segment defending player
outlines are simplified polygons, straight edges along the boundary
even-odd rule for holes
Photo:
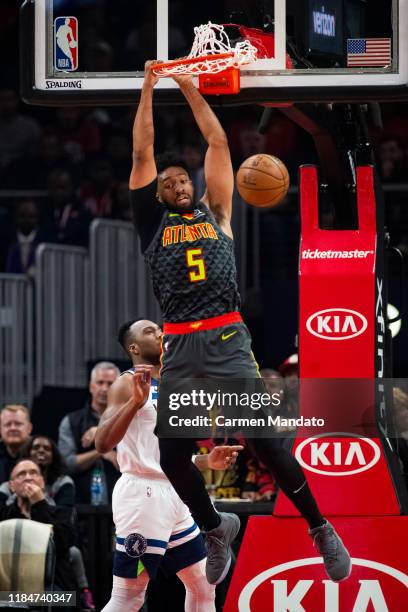
[[[205,562],[206,552],[202,536],[186,505],[182,503],[160,467],[158,441],[154,433],[156,422],[156,403],[160,356],[160,344],[162,332],[158,325],[148,320],[138,320],[123,325],[119,333],[119,341],[132,360],[133,367],[121,375],[110,388],[108,406],[101,418],[96,435],[96,449],[105,452],[117,446],[117,458],[122,475],[115,487],[112,498],[113,516],[116,528],[116,549],[114,559],[112,596],[103,612],[137,611],[142,607],[149,578],[154,578],[160,563],[168,573],[177,573],[186,588],[185,611],[190,612],[214,612],[215,588],[208,583],[205,574]],[[237,453],[242,447],[218,446],[209,455],[195,457],[201,469],[225,469],[235,462]]]
[[[164,321],[164,347],[161,375],[162,382],[183,378],[255,378],[259,376],[256,364],[252,355],[250,335],[239,314],[240,301],[237,286],[231,219],[234,180],[227,138],[216,116],[194,85],[190,77],[174,77],[189,104],[201,133],[208,145],[204,166],[207,191],[201,201],[195,203],[192,183],[184,162],[170,157],[156,162],[154,156],[154,130],[152,108],[153,87],[158,80],[151,71],[152,62],[146,62],[145,77],[133,130],[133,165],[129,182],[135,223],[141,242],[141,249],[150,268],[155,294],[159,301]],[[206,530],[208,553],[206,571],[209,582],[215,584],[224,578],[230,562],[230,545],[240,527],[238,517],[216,512],[204,487],[201,476],[190,460],[194,445],[194,440],[166,438],[160,424],[160,415],[168,409],[159,395],[158,408],[158,430],[161,466],[181,498],[189,507],[196,522]],[[323,557],[327,573],[332,580],[338,581],[348,577],[351,567],[349,554],[333,528],[321,515],[298,462],[276,439],[247,440],[260,459],[274,475],[279,486],[292,501],[309,524],[310,534]]]

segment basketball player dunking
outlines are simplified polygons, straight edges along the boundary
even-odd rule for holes
[[[153,61],[145,64],[145,77],[133,130],[133,165],[129,182],[136,229],[140,237],[142,251],[150,268],[155,293],[161,307],[164,323],[161,381],[210,377],[246,379],[260,377],[252,354],[250,335],[239,313],[240,299],[237,286],[231,218],[234,180],[227,138],[217,118],[188,76],[174,77],[186,99],[208,147],[205,157],[206,194],[197,203],[194,199],[194,191],[185,162],[170,156],[154,161],[154,130],[152,108],[153,88],[158,79],[151,70]],[[211,502],[200,473],[191,461],[195,440],[165,438],[160,424],[160,414],[168,408],[159,393],[158,404],[158,429],[161,466],[180,497],[190,509],[195,520],[206,532],[208,554],[206,569],[208,582],[216,585],[226,576],[230,563],[230,545],[239,530],[239,520],[236,515],[217,512]],[[321,515],[298,462],[276,438],[247,440],[254,452],[273,474],[280,488],[291,500],[310,526],[309,532],[323,557],[326,571],[332,580],[339,581],[349,576],[351,569],[350,556],[333,528]]]

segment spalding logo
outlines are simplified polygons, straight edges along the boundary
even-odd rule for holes
[[[319,311],[313,314],[307,319],[306,326],[307,330],[315,336],[327,340],[347,340],[359,336],[367,329],[368,325],[366,317],[357,311],[343,308],[332,308]]]
[[[251,608],[251,599],[259,587],[265,583],[273,583],[273,599],[270,603],[270,610],[303,610],[302,601],[315,584],[324,586],[324,612],[339,611],[339,583],[335,583],[330,580],[298,580],[295,584],[287,579],[291,577],[287,572],[303,567],[323,564],[322,558],[313,557],[290,561],[265,570],[250,580],[242,590],[239,597],[238,604],[238,612],[254,612],[254,608]],[[359,588],[354,605],[353,610],[364,610],[389,611],[386,598],[378,576],[373,580],[365,580],[360,578],[360,569],[358,582]],[[408,588],[408,575],[395,568],[375,561],[359,558],[352,558],[353,567],[357,566],[371,569],[394,579]]]
[[[377,463],[381,455],[380,448],[373,440],[349,433],[343,432],[331,432],[322,434],[303,440],[296,449],[295,454],[298,461],[306,470],[325,475],[334,476],[350,476],[370,469]],[[330,438],[340,438],[335,440]],[[324,437],[326,440],[319,439]]]

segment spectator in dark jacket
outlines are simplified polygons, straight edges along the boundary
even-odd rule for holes
[[[35,262],[35,254],[37,246],[42,242],[51,242],[55,241],[55,236],[40,226],[40,216],[38,204],[33,200],[23,200],[17,204],[15,214],[15,234],[14,239],[7,253],[6,272],[10,273],[25,274],[32,275],[34,270]]]
[[[19,459],[24,458],[28,458],[34,461],[39,465],[45,481],[45,491],[49,499],[53,500],[56,505],[73,509],[75,502],[75,486],[73,480],[67,473],[68,471],[55,443],[49,438],[45,436],[36,436],[29,439],[21,448],[19,452]],[[0,503],[10,503],[10,497],[12,493],[9,487],[9,482],[7,481],[0,485]]]
[[[99,362],[94,367],[91,373],[89,387],[91,398],[84,408],[70,413],[61,420],[59,431],[58,448],[65,459],[70,473],[73,477],[76,487],[76,503],[90,504],[91,500],[90,490],[93,471],[97,470],[101,472],[105,484],[103,497],[106,504],[110,498],[114,485],[120,474],[118,470],[116,458],[116,450],[102,455],[95,449],[94,441],[97,427],[100,417],[106,408],[108,391],[111,385],[120,373],[118,369],[112,362]]]
[[[18,518],[31,520],[52,525],[56,552],[55,584],[62,590],[75,590],[75,583],[69,559],[69,549],[73,541],[73,532],[70,517],[70,509],[59,508],[48,503],[45,494],[45,483],[39,466],[31,460],[22,459],[17,462],[12,471],[9,485],[16,498],[13,504],[2,506],[0,510],[0,520]]]

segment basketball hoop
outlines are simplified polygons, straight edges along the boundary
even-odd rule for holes
[[[187,57],[157,64],[152,67],[153,74],[163,77],[179,75],[191,75],[199,77],[199,88],[202,93],[219,94],[240,92],[240,65],[255,62],[257,55],[257,49],[247,40],[237,42],[233,48],[223,26],[207,22],[209,23],[194,28],[195,37],[191,51]]]

